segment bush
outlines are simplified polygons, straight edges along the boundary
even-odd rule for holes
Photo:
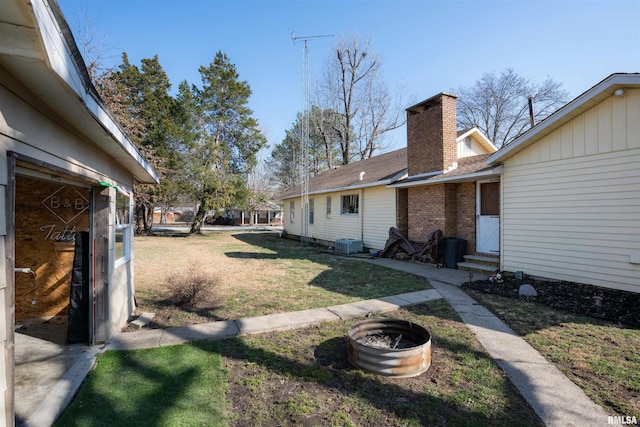
[[[204,273],[201,269],[196,267],[172,274],[167,280],[171,300],[175,305],[186,308],[192,308],[202,299],[206,296],[219,280],[217,277]]]

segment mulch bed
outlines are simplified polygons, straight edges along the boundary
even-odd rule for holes
[[[482,280],[464,284],[462,287],[486,293],[495,294],[512,298],[525,298],[558,309],[585,316],[607,320],[635,327],[640,327],[640,294],[577,283],[526,278],[522,280],[516,279],[514,275],[503,274],[502,280],[496,281]],[[524,284],[529,284],[535,288],[538,296],[519,296],[519,289]]]

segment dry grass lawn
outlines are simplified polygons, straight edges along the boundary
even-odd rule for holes
[[[324,253],[319,247],[303,247],[296,241],[278,238],[276,232],[212,232],[202,235],[187,236],[182,234],[159,236],[136,236],[134,240],[136,296],[139,311],[156,312],[153,327],[165,327],[239,318],[322,307],[430,288],[426,279],[376,266],[343,259]],[[213,289],[192,308],[177,307],[171,300],[168,280],[172,277],[187,276],[187,270],[196,270],[216,280]]]

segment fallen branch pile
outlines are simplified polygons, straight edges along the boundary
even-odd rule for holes
[[[404,253],[406,257],[423,262],[430,262],[440,264],[442,257],[442,245],[444,238],[441,230],[436,230],[429,234],[427,242],[423,244],[409,241],[397,228],[391,227],[389,231],[389,237],[384,248],[378,256],[388,258],[400,257],[399,253]]]

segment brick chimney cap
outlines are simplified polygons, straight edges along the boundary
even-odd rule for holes
[[[444,97],[449,97],[457,99],[457,95],[452,94],[444,92],[435,95],[419,103],[407,108],[406,111],[416,112],[420,112],[425,110],[431,106],[439,104],[441,99]]]

